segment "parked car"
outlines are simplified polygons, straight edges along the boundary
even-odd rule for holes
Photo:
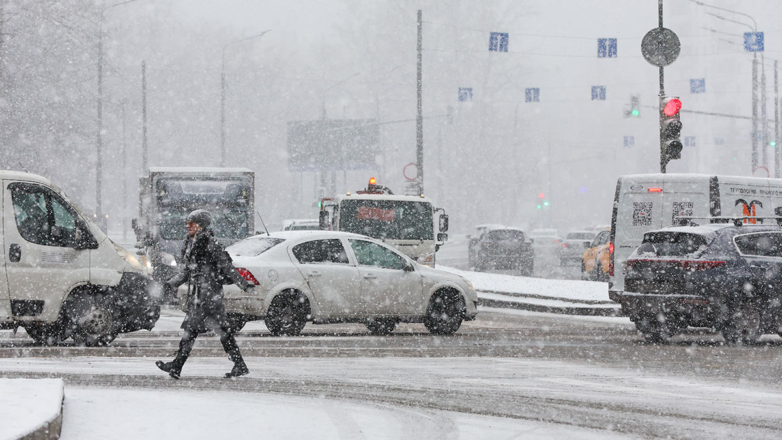
[[[466,235],[469,240],[468,249],[468,267],[473,268],[475,267],[475,264],[477,252],[477,246],[478,242],[481,237],[486,231],[494,229],[503,228],[504,226],[500,224],[481,224],[475,226],[474,231],[471,235]]]
[[[599,231],[592,242],[583,254],[582,259],[582,279],[606,282],[609,280],[610,266],[611,263],[610,258],[612,251],[610,240],[610,228]]]
[[[596,235],[596,232],[590,231],[572,231],[567,234],[560,247],[560,262],[561,266],[579,266],[582,262],[585,249],[589,248]]]
[[[635,324],[639,332],[649,341],[664,341],[691,326],[718,329],[727,342],[754,342],[764,333],[782,333],[782,229],[778,226],[743,225],[739,223],[665,228],[645,233],[641,244],[628,259],[624,291],[621,296],[622,310]]]
[[[525,276],[531,276],[534,271],[534,253],[531,242],[522,230],[514,228],[503,228],[501,229],[493,229],[483,233],[476,246],[475,268],[479,271],[483,271],[491,269],[501,269],[518,271]]]
[[[298,335],[309,321],[318,324],[353,322],[365,324],[372,334],[390,334],[399,322],[422,322],[432,334],[451,334],[457,331],[463,320],[473,320],[477,314],[477,295],[470,282],[463,277],[421,265],[380,241],[362,235],[333,231],[285,231],[247,238],[227,248],[239,273],[256,286],[254,293],[248,294],[231,285],[225,287],[224,303],[233,328],[238,331],[247,321],[262,319],[273,335]],[[179,288],[180,304],[185,305],[187,288]]]
[[[46,178],[28,173],[0,171],[2,183],[2,239],[5,257],[0,286],[0,329],[22,327],[37,344],[52,345],[71,337],[77,344],[91,346],[108,344],[120,333],[144,329],[151,330],[159,317],[162,288],[149,277],[149,269],[142,266],[135,256],[113,242],[56,187]]]
[[[530,232],[529,236],[536,248],[544,248],[553,249],[560,245],[562,239],[556,229],[535,229]]]

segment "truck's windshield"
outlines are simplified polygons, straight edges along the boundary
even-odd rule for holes
[[[415,240],[434,240],[433,223],[433,212],[431,204],[427,202],[356,199],[354,200],[342,200],[340,208],[340,222],[339,229],[343,231],[361,234],[380,239]]]
[[[253,195],[251,179],[239,177],[218,179],[177,177],[160,179],[155,183],[155,195],[159,210],[159,230],[161,238],[168,240],[184,239],[187,232],[185,225],[187,215],[195,209],[206,209],[212,213],[212,229],[217,237],[234,240],[244,238],[250,234],[249,223],[252,213],[248,212],[250,205],[249,197]]]

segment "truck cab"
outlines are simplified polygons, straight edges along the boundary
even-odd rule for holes
[[[320,203],[321,208],[319,220],[321,229],[350,232],[364,235],[381,240],[422,264],[434,267],[436,251],[447,241],[448,217],[442,208],[435,208],[432,201],[422,194],[417,196],[403,195],[396,195],[388,188],[376,183],[375,178],[371,178],[366,189],[352,193],[348,193],[322,199]]]

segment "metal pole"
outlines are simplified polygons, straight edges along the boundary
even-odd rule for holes
[[[148,175],[148,152],[147,129],[147,96],[146,73],[146,65],[144,60],[142,60],[142,170],[144,175]]]
[[[766,94],[766,81],[764,55],[761,52],[761,88],[760,92],[761,102],[761,109],[762,131],[761,137],[762,151],[761,158],[762,156],[762,166],[768,169],[768,138]]]
[[[221,76],[221,157],[220,166],[224,168],[226,161],[226,146],[225,139],[226,135],[225,124],[225,91],[226,85],[225,70],[224,56],[223,59],[223,64]]]
[[[758,90],[757,77],[757,54],[753,52],[752,79],[752,154],[751,159],[752,173],[758,168],[758,147],[757,143],[758,121],[758,105],[757,94]]]
[[[416,154],[417,174],[417,178],[419,185],[419,193],[424,194],[424,175],[423,162],[424,158],[423,149],[423,126],[422,103],[422,10],[418,10],[417,19],[417,125],[416,135],[417,145]]]
[[[659,108],[658,112],[659,118],[659,135],[660,143],[659,141],[660,157],[660,173],[666,173],[667,164],[664,149],[665,143],[663,128],[662,130],[663,122],[662,116],[663,114],[663,101],[665,96],[664,85],[664,67],[660,66],[659,69]],[[658,0],[658,27],[661,31],[663,28],[663,0]]]
[[[102,81],[103,57],[102,25],[99,29],[98,54],[98,72],[97,85],[98,89],[97,106],[97,125],[96,146],[97,154],[96,177],[96,214],[99,226],[103,224],[102,203],[102,113],[103,89]]]
[[[775,178],[781,178],[780,167],[780,151],[779,128],[779,98],[778,75],[778,61],[774,60],[774,92],[775,96],[774,103],[775,108],[774,112],[774,129],[775,127],[774,136],[774,142],[775,146],[774,150]]]
[[[126,103],[123,99],[122,106],[122,168],[120,174],[122,181],[122,216],[121,220],[123,240],[127,238],[127,226],[126,222],[127,218],[127,181],[126,170],[127,156],[126,133]]]

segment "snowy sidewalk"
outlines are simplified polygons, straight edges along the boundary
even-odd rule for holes
[[[574,280],[554,280],[488,273],[465,271],[438,265],[439,269],[463,276],[472,282],[478,294],[482,307],[508,308],[538,312],[593,316],[621,316],[621,306],[608,298],[608,283]]]
[[[23,438],[39,440],[59,438],[62,424],[62,409],[64,393],[64,385],[62,379],[12,379],[0,378],[0,406],[2,413],[0,428],[0,440],[15,440]]]

